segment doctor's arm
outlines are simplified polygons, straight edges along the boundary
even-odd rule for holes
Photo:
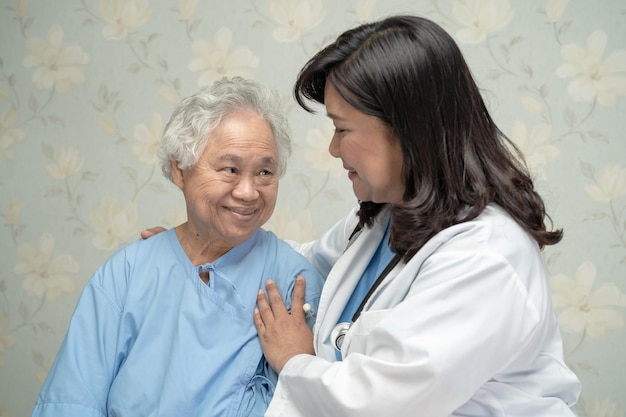
[[[535,336],[535,322],[526,318],[536,316],[508,264],[500,259],[485,260],[478,256],[461,259],[459,254],[434,255],[421,269],[404,301],[390,309],[365,311],[343,341],[348,353],[340,363],[306,355],[295,355],[296,349],[281,359],[283,363],[275,396],[266,416],[303,416],[340,414],[346,416],[372,417],[383,415],[405,415],[410,410],[432,417],[447,417],[456,409],[465,403],[495,374],[518,355],[524,354],[523,345]],[[481,301],[486,294],[499,294],[487,301]]]

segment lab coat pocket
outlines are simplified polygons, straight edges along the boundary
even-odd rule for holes
[[[381,310],[363,311],[357,320],[353,324],[345,337],[342,350],[344,354],[344,356],[351,352],[367,353],[372,333],[380,324],[380,322],[386,319],[389,315],[392,309],[385,309]]]

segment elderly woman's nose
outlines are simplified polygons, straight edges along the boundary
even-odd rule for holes
[[[258,193],[256,185],[253,177],[247,176],[242,176],[236,185],[233,191],[233,195],[237,198],[244,200],[252,200],[258,198]]]

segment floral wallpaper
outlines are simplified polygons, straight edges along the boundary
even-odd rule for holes
[[[181,193],[160,175],[155,154],[163,127],[177,101],[222,75],[241,75],[259,80],[280,92],[293,129],[294,150],[286,176],[282,179],[278,207],[267,226],[282,237],[304,241],[317,237],[356,203],[341,164],[327,154],[331,125],[322,115],[312,116],[297,107],[290,92],[298,70],[313,54],[342,31],[364,21],[404,12],[423,15],[440,23],[458,40],[499,126],[522,148],[556,226],[564,228],[565,240],[545,252],[555,308],[564,338],[566,359],[582,380],[584,390],[576,409],[582,417],[624,417],[626,412],[626,87],[626,4],[620,0],[339,0],[244,0],[238,1],[150,0],[0,0],[0,416],[27,416],[63,337],[78,294],[97,266],[121,246],[139,237],[140,229],[156,225],[173,226],[184,220],[184,203]]]

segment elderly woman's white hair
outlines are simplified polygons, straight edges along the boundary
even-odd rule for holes
[[[184,99],[174,110],[164,130],[159,153],[162,172],[166,178],[173,182],[170,161],[175,160],[178,167],[183,170],[191,167],[196,163],[204,150],[212,132],[226,116],[233,112],[244,109],[250,109],[261,115],[270,125],[278,151],[279,175],[282,176],[286,170],[287,160],[291,152],[291,143],[289,126],[287,120],[283,114],[278,96],[272,91],[253,81],[238,77],[220,79],[209,86],[203,87],[195,94]]]

